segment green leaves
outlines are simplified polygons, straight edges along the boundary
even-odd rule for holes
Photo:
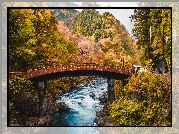
[[[98,13],[95,9],[84,9],[74,18],[72,23],[70,27],[77,35],[82,35],[88,38],[90,38],[97,44],[97,48],[99,46],[104,53],[106,54],[110,49],[114,50],[115,55],[121,54],[128,55],[130,56],[132,60],[131,61],[132,63],[136,62],[140,64],[139,61],[140,54],[136,47],[132,41],[132,40],[124,25],[121,24],[120,21],[115,18],[111,13],[107,12],[103,13],[102,15]],[[105,56],[105,57],[106,58],[102,59],[104,63],[111,64],[115,64],[115,65],[119,64],[119,62],[113,61],[111,61],[109,56]]]
[[[141,104],[137,104],[137,103],[131,100],[124,99],[120,99],[114,102],[110,105],[109,104],[108,109],[110,109],[110,116],[113,121],[115,125],[130,126],[136,126],[140,125],[140,120],[142,116],[142,106]]]
[[[29,68],[36,68],[44,66],[48,60],[54,61],[58,61],[58,63],[61,63],[72,62],[72,53],[75,53],[77,49],[74,43],[75,42],[69,41],[71,40],[66,40],[62,34],[58,32],[56,18],[52,16],[50,10],[38,9],[10,9],[9,14],[9,27],[10,37],[9,35],[10,40],[9,45],[10,49],[10,53],[9,57],[10,61],[10,71],[25,71]]]
[[[38,96],[37,89],[35,89],[34,85],[31,81],[24,78],[16,77],[12,78],[14,79],[9,79],[9,114],[9,121],[12,121],[14,117],[15,119],[19,118],[15,116],[19,115],[21,116],[24,115],[28,115],[35,116],[38,112]]]
[[[32,82],[31,81],[24,78],[16,77],[15,75],[15,78],[9,80],[9,86],[10,94],[13,93],[11,94],[19,93],[23,91],[31,92],[34,93],[34,90],[35,92],[33,85],[32,87]]]
[[[123,89],[121,81],[116,81],[114,89],[115,95],[115,101],[111,104],[108,107],[112,121],[115,125],[136,126],[160,126],[168,124],[169,126],[171,123],[171,114],[170,116],[171,108],[171,78],[169,75],[165,75],[153,73],[147,70],[146,72],[139,73],[139,75],[138,76],[132,75],[130,79],[129,78],[128,83]]]
[[[170,61],[171,57],[170,52],[171,54],[171,41],[170,41],[166,43],[165,38],[166,34],[169,35],[170,40],[171,38],[171,16],[170,18],[171,10],[169,9],[136,9],[136,11],[133,16],[132,14],[131,16],[135,23],[134,26],[135,26],[133,30],[133,36],[137,39],[137,43],[135,44],[139,47],[137,48],[140,49],[143,51],[143,55],[141,59],[142,64],[144,64],[145,66],[147,60],[152,59],[153,67],[154,68],[155,68],[157,63],[161,61],[163,55],[162,51],[162,47],[164,43],[164,57],[166,62],[167,60],[167,66],[169,66],[171,65]],[[164,42],[162,39],[163,34],[162,33],[163,25],[164,27]],[[151,34],[150,31],[150,26],[151,28]],[[150,42],[151,39],[151,44]]]

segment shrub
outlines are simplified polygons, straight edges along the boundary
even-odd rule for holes
[[[130,79],[128,80],[128,84],[124,87],[123,92],[124,93],[119,92],[120,94],[113,103],[108,106],[110,112],[110,116],[114,123],[114,124],[125,125],[136,126],[137,123],[137,125],[146,126],[166,126],[171,125],[171,75],[153,73],[149,71],[145,72],[139,73],[138,76],[132,75]],[[120,89],[114,89],[117,90],[122,90]],[[114,92],[117,93],[117,91]]]

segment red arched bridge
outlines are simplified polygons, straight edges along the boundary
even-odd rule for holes
[[[37,88],[39,92],[39,113],[42,114],[43,114],[43,105],[44,99],[46,92],[46,81],[49,80],[61,77],[72,76],[97,76],[104,77],[108,79],[108,101],[111,102],[114,98],[114,79],[119,79],[123,81],[123,87],[125,84],[125,79],[131,75],[133,74],[137,74],[137,72],[134,67],[129,68],[125,68],[121,66],[107,65],[98,64],[90,63],[80,63],[82,64],[74,63],[69,63],[71,64],[61,65],[53,65],[37,69],[30,69],[26,71],[28,72],[10,72],[9,74],[10,78],[13,78],[15,76],[24,77],[31,80]]]
[[[71,76],[82,76],[95,75],[109,78],[108,77],[116,79],[125,79],[123,78],[129,76],[138,72],[136,71],[135,71],[134,67],[129,68],[125,68],[121,66],[107,65],[91,63],[83,63],[79,64],[72,63],[63,65],[61,64],[57,65],[53,65],[37,69],[30,69],[26,71],[28,72],[10,72],[9,76],[12,78],[15,76],[24,77],[31,80],[38,80],[38,79],[42,80],[47,80],[60,77]],[[124,77],[122,78],[120,77]]]

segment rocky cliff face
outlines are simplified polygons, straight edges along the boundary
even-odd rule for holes
[[[105,105],[104,108],[98,112],[96,113],[96,117],[94,121],[98,126],[113,126],[111,122],[110,122],[108,110],[107,109]]]

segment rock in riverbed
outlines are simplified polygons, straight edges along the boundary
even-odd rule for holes
[[[105,93],[99,97],[100,104],[101,103],[106,103],[107,101],[107,93]]]
[[[103,109],[96,113],[96,117],[94,121],[98,126],[113,126],[112,123],[110,123],[108,111],[106,108],[103,108]]]
[[[56,110],[57,108],[56,112],[67,111],[70,109],[68,105],[63,102],[58,103],[54,104],[56,105]]]

